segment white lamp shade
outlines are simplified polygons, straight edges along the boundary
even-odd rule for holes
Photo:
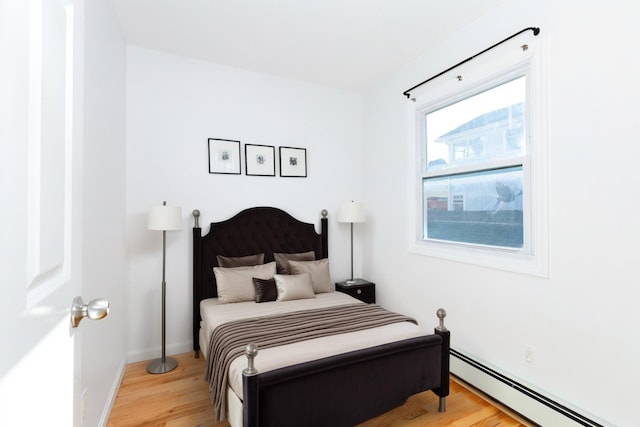
[[[338,222],[345,223],[352,223],[365,222],[365,218],[363,206],[361,202],[350,201],[352,202],[347,202],[342,205],[338,214]]]
[[[182,230],[182,216],[180,207],[168,206],[166,204],[161,206],[155,206],[150,208],[148,216],[148,230],[162,230],[167,231]]]

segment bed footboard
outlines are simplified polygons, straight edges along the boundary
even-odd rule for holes
[[[448,331],[443,335],[437,334],[414,338],[343,354],[263,373],[247,370],[243,376],[244,398],[243,407],[244,427],[256,427],[296,425],[315,426],[351,426],[367,420],[403,404],[410,395],[431,389],[443,400],[449,392],[448,365]],[[443,363],[445,352],[447,369],[444,375]]]

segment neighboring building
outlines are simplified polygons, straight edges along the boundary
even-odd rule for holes
[[[522,190],[522,167],[506,169],[504,173],[479,171],[469,174],[432,179],[426,196],[427,216],[425,223],[425,237],[435,239],[521,248],[523,239]],[[480,115],[435,139],[435,143],[447,144],[448,160],[438,159],[429,163],[429,168],[443,168],[476,163],[495,158],[511,157],[516,153],[523,151],[524,137],[524,103],[519,103]]]

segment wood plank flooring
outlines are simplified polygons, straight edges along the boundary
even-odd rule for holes
[[[192,352],[174,356],[180,365],[170,373],[155,375],[146,373],[147,362],[139,362],[128,365],[108,422],[107,427],[162,427],[229,427],[226,421],[214,422],[214,412],[209,393],[207,384],[203,379],[205,368],[204,358],[194,359]],[[451,382],[451,393],[447,400],[447,412],[438,413],[438,398],[431,392],[425,392],[413,396],[402,406],[359,425],[359,427],[434,426],[472,427],[528,427],[533,426],[471,388],[467,387],[454,377]]]

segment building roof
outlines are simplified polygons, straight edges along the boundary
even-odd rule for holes
[[[474,130],[488,126],[505,122],[510,119],[521,119],[524,112],[524,104],[523,102],[489,112],[476,117],[469,121],[442,135],[435,139],[435,142],[444,142],[451,137],[467,131]]]

